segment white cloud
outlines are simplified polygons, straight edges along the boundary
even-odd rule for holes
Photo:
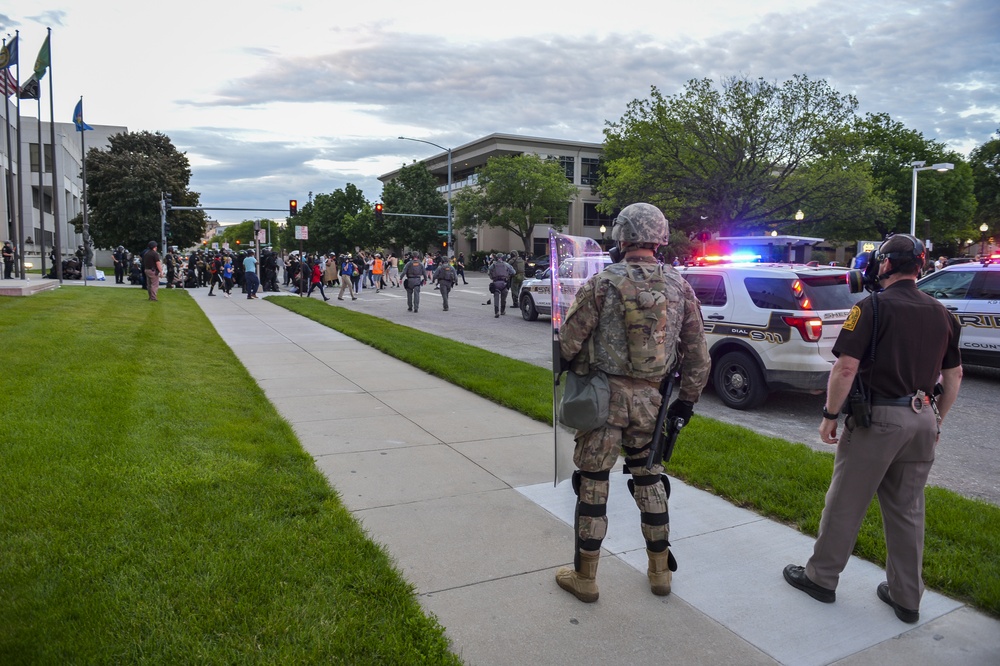
[[[495,131],[599,142],[606,122],[619,120],[630,100],[647,97],[652,84],[668,95],[679,91],[687,79],[745,74],[781,81],[800,73],[827,80],[838,92],[857,95],[862,111],[885,112],[912,128],[964,152],[987,140],[1000,124],[997,35],[1000,7],[994,0],[863,0],[859,2],[768,0],[751,3],[722,0],[654,5],[636,0],[574,4],[517,0],[492,6],[449,5],[436,12],[414,2],[342,3],[308,0],[240,7],[218,0],[176,0],[168,5],[142,0],[126,5],[96,0],[83,5],[57,0],[40,9],[35,0],[11,0],[0,17],[0,32],[22,31],[22,63],[31,63],[48,25],[52,27],[56,118],[67,121],[79,95],[85,95],[88,122],[165,132],[190,156],[194,186],[206,204],[264,206],[356,184],[373,201],[382,192],[376,176],[434,151],[396,140],[400,134],[455,146]]]

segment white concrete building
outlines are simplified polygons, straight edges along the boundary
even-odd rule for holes
[[[575,195],[568,203],[568,224],[562,229],[564,233],[601,239],[600,226],[606,225],[605,239],[610,238],[611,217],[597,213],[596,206],[602,199],[591,192],[591,186],[596,181],[598,165],[603,149],[602,144],[495,133],[452,149],[452,192],[475,184],[475,172],[491,157],[533,154],[558,160],[565,170],[567,177],[578,188]],[[522,241],[515,234],[496,228],[482,225],[469,241],[462,233],[455,232],[456,240],[455,252],[469,252],[478,250],[523,251]],[[447,198],[448,166],[448,152],[442,152],[421,161],[441,184],[439,189]],[[534,229],[532,243],[532,256],[546,253],[549,225],[537,225]],[[398,177],[400,169],[379,176],[379,180],[385,183]]]
[[[4,187],[0,188],[0,205],[5,219],[0,240],[14,240],[19,219],[18,194],[22,198],[24,219],[22,223],[25,259],[37,268],[41,265],[41,253],[44,245],[46,269],[50,264],[48,256],[55,241],[55,228],[59,224],[62,255],[73,253],[82,242],[82,237],[69,222],[82,211],[83,182],[81,177],[82,167],[81,136],[72,122],[55,122],[55,151],[52,146],[50,123],[37,121],[37,103],[30,100],[21,100],[21,165],[17,160],[17,113],[15,104],[8,99],[6,104],[2,104],[3,117],[0,121],[0,172],[4,177]],[[85,132],[85,149],[108,149],[110,136],[127,131],[127,127],[93,125],[94,130]],[[40,175],[39,129],[45,171]],[[57,196],[58,220],[54,218],[53,196]],[[21,171],[21,190],[17,193],[17,172]],[[10,160],[6,135],[10,131]],[[53,166],[59,182],[53,183]],[[43,103],[42,115],[47,113]]]

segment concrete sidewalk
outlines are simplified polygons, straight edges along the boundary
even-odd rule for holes
[[[554,570],[572,559],[573,492],[567,483],[552,487],[552,428],[485,400],[264,300],[209,298],[205,289],[189,292],[283,416],[291,423],[305,448],[373,539],[384,544],[419,595],[420,603],[444,624],[455,651],[469,664],[687,663],[692,664],[997,664],[1000,660],[1000,623],[933,591],[924,594],[919,625],[903,625],[874,593],[885,572],[854,557],[843,575],[836,604],[822,605],[784,583],[781,571],[786,563],[805,563],[814,539],[673,480],[671,538],[679,564],[671,595],[662,599],[649,593],[637,511],[621,474],[612,476],[608,534],[598,576],[602,596],[596,604],[583,604],[555,585]],[[301,395],[304,378],[315,388],[309,396]]]

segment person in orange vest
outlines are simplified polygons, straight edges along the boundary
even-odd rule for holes
[[[380,253],[376,253],[372,265],[371,270],[375,283],[376,289],[376,293],[379,293],[384,286],[383,278],[384,274],[384,262]]]

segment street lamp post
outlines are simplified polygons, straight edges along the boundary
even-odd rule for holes
[[[601,246],[602,252],[605,248],[605,234],[607,230],[605,225],[602,224],[599,229],[601,234]]]
[[[452,149],[443,147],[438,144],[428,141],[409,137],[399,136],[398,139],[403,140],[407,140],[419,142],[434,146],[442,150],[447,151],[448,158],[447,173],[447,226],[446,249],[446,256],[450,258],[453,254],[452,239],[452,207],[451,203],[452,189]]]
[[[911,161],[912,173],[912,193],[910,234],[915,237],[917,232],[915,226],[916,220],[917,182],[917,172],[931,170],[941,172],[945,172],[954,169],[954,163],[938,163],[928,167],[926,166],[926,161]]]
[[[985,255],[985,251],[986,235],[989,229],[988,225],[984,222],[979,228],[981,232],[981,249],[980,256]]]

